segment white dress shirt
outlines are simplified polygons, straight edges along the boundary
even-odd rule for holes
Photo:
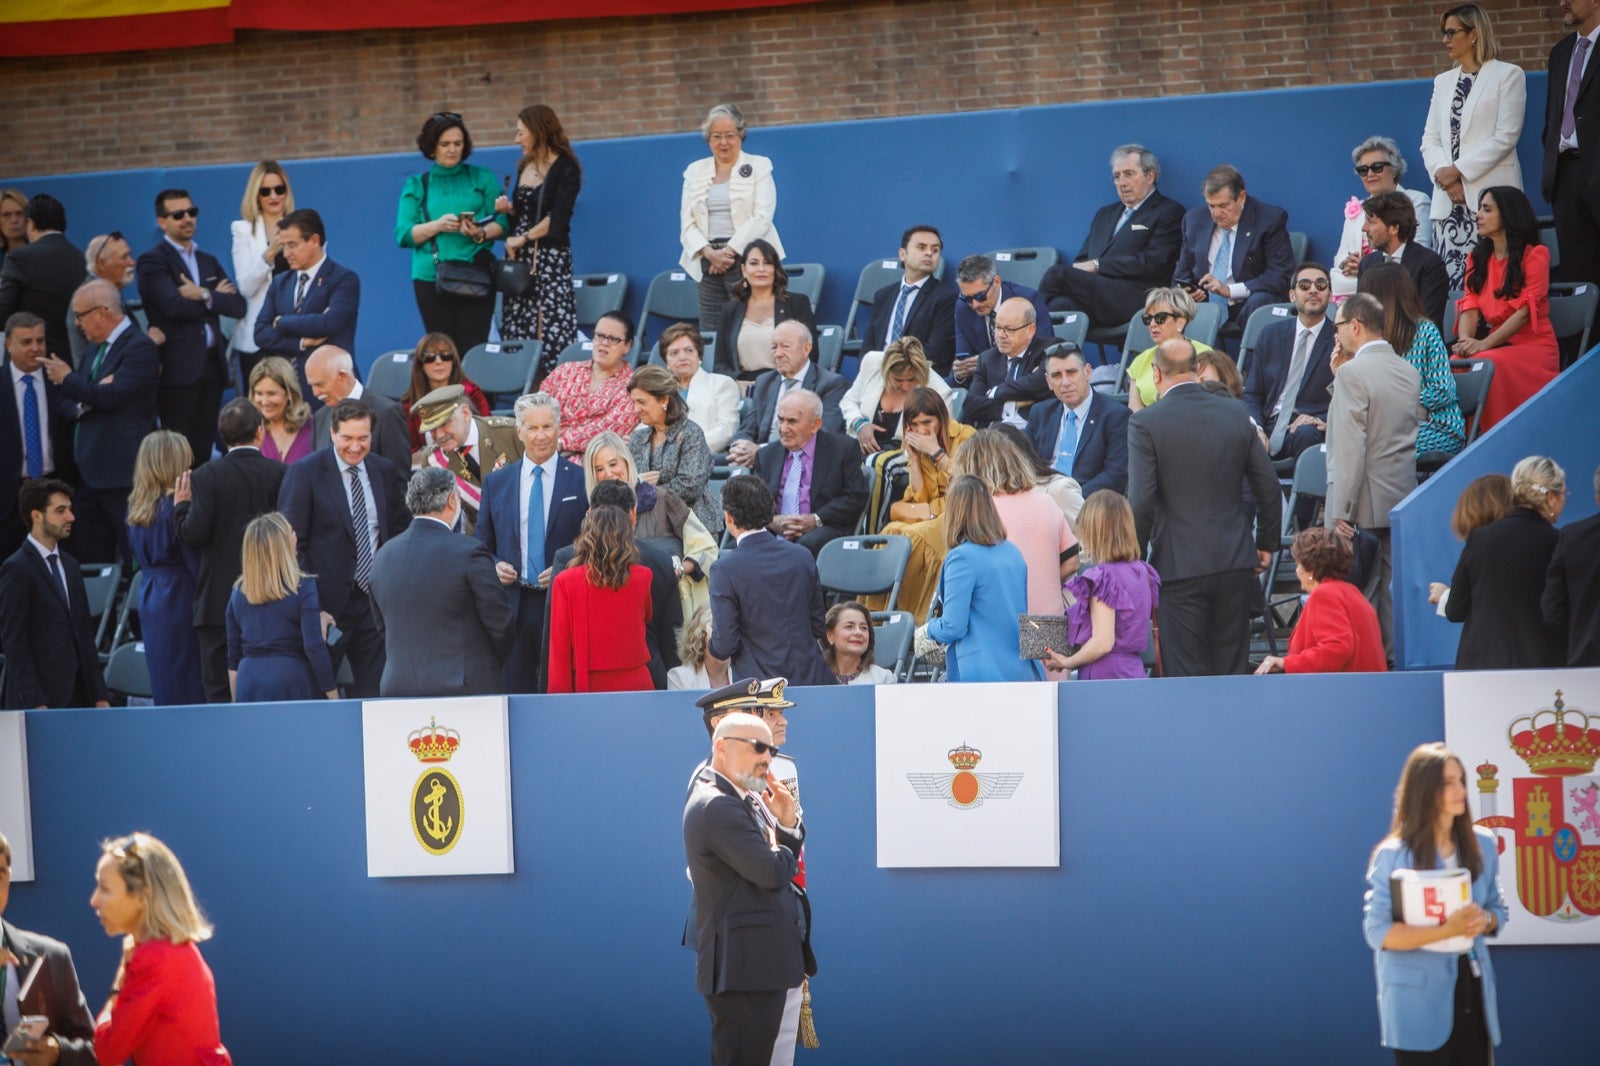
[[[46,401],[45,370],[41,367],[30,374],[38,407],[41,439],[42,469],[45,474],[53,474],[55,467],[50,429],[50,412]],[[14,364],[8,364],[13,382],[13,396],[17,411],[20,440],[23,444],[20,472],[26,478],[27,472],[26,437],[23,405],[24,401],[24,373]]]
[[[363,462],[352,467],[341,459],[337,459],[340,481],[346,497],[347,506],[353,514],[354,503],[350,488],[349,471],[355,470],[363,490],[370,549],[375,553],[378,546],[378,520],[375,500],[372,485]]]
[[[522,532],[518,548],[521,561],[520,573],[526,575],[531,574],[536,577],[544,568],[542,559],[536,567],[531,565],[527,555],[528,499],[533,480],[533,471],[536,465],[543,470],[542,484],[545,526],[547,531],[552,510],[554,481],[556,476],[559,453],[553,453],[546,461],[537,464],[525,456],[520,464],[519,495],[519,528]]]

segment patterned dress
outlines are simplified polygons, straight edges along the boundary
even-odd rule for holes
[[[573,284],[573,260],[568,229],[582,179],[576,164],[564,156],[558,157],[539,186],[516,185],[512,195],[512,235],[524,234],[547,216],[550,220],[549,233],[538,241],[534,288],[528,296],[505,298],[500,332],[507,339],[540,339],[544,345],[536,380],[542,380],[555,367],[561,353],[576,340],[578,323]],[[534,255],[532,245],[521,249],[519,259]]]
[[[1475,217],[1476,205],[1458,203],[1453,205],[1449,216],[1434,221],[1435,235],[1434,248],[1445,261],[1449,273],[1450,291],[1461,291],[1464,287],[1467,257],[1478,239]],[[1460,135],[1463,110],[1474,83],[1474,74],[1463,72],[1458,79],[1451,104],[1450,121],[1452,159],[1459,159],[1461,151]]]
[[[1411,347],[1403,356],[1417,370],[1421,378],[1421,403],[1427,414],[1427,419],[1419,426],[1416,447],[1419,456],[1434,451],[1454,455],[1465,446],[1465,426],[1448,352],[1436,326],[1428,319],[1417,322],[1417,331]]]

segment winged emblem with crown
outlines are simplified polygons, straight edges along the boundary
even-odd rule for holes
[[[1010,799],[1025,776],[1022,772],[976,773],[975,768],[983,757],[982,752],[964,743],[947,752],[947,757],[955,769],[954,773],[906,773],[907,780],[922,799],[942,799],[950,806],[962,810],[975,809],[988,800]]]

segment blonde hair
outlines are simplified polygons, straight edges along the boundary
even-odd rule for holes
[[[267,356],[255,365],[249,376],[247,397],[253,404],[253,393],[258,382],[265,378],[270,378],[284,390],[287,396],[284,417],[286,427],[297,433],[311,416],[309,404],[304,400],[294,366],[281,356]]]
[[[996,495],[1009,495],[1032,490],[1036,485],[1035,471],[1015,445],[995,428],[980,429],[956,452],[952,462],[952,477],[964,474],[976,476],[988,486],[990,492]]]
[[[135,940],[158,939],[180,944],[208,940],[214,929],[201,912],[182,866],[171,850],[160,840],[145,832],[136,832],[129,835],[101,842],[103,854],[111,858],[129,893],[142,899],[146,905],[140,933]]]
[[[921,340],[913,336],[904,336],[891,343],[885,348],[881,368],[882,377],[886,385],[892,377],[908,371],[914,376],[916,386],[926,386],[930,380],[931,367]]]
[[[1134,561],[1143,558],[1138,542],[1134,519],[1130,504],[1122,494],[1110,489],[1101,489],[1092,493],[1085,502],[1078,516],[1076,531],[1085,551],[1098,562],[1113,562]]]
[[[152,526],[158,512],[160,500],[173,492],[180,474],[189,469],[193,460],[192,448],[185,437],[170,430],[161,429],[148,434],[140,444],[133,473],[133,485],[129,496],[127,524],[143,527]]]
[[[295,593],[304,575],[300,569],[296,555],[293,531],[286,517],[278,512],[270,512],[253,519],[245,528],[241,549],[242,573],[234,586],[242,590],[247,601],[253,605],[279,601]]]
[[[266,160],[257,163],[252,169],[248,177],[241,204],[241,217],[253,225],[262,218],[259,203],[259,191],[264,178],[269,174],[275,174],[280,177],[285,188],[284,207],[285,217],[295,210],[294,196],[286,173],[276,161]]]
[[[946,545],[951,549],[968,542],[991,546],[1007,540],[1005,528],[995,507],[988,486],[979,478],[971,474],[963,474],[953,478],[947,493],[944,514]]]
[[[607,430],[594,437],[584,451],[584,473],[587,494],[592,494],[599,481],[595,473],[595,462],[600,451],[608,447],[624,460],[627,468],[627,483],[631,489],[638,483],[638,470],[630,449],[622,437],[613,431]]]
[[[708,650],[709,631],[711,624],[710,604],[702,604],[693,613],[683,627],[680,633],[678,648],[680,660],[685,664],[694,668],[699,668],[703,666]]]
[[[1513,469],[1511,477],[1511,486],[1514,505],[1540,510],[1548,503],[1551,496],[1564,493],[1566,485],[1565,474],[1561,467],[1547,456],[1529,456],[1519,461]]]
[[[1499,56],[1499,47],[1492,29],[1487,11],[1476,2],[1453,6],[1440,15],[1439,26],[1442,33],[1450,17],[1456,17],[1467,30],[1476,31],[1474,54],[1476,62],[1480,65]]]

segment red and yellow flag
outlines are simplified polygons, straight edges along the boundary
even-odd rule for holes
[[[230,0],[8,0],[0,6],[0,38],[6,41],[6,54],[13,56],[69,55],[188,47],[232,42],[233,34],[229,19]]]

